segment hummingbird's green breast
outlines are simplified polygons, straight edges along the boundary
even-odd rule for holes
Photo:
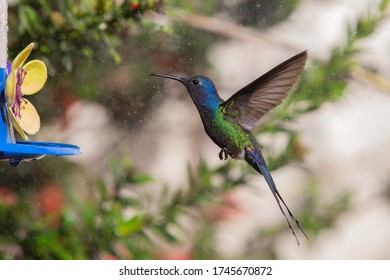
[[[255,148],[256,144],[256,141],[251,132],[244,130],[238,123],[233,120],[231,121],[227,119],[222,111],[218,108],[215,113],[211,120],[210,124],[205,126],[206,131],[209,136],[221,149],[226,148],[230,156],[234,158],[241,158],[243,154],[244,147],[248,147]]]

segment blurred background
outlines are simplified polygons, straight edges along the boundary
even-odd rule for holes
[[[247,0],[237,1],[69,0],[63,1],[33,0],[9,0],[9,60],[13,59],[30,42],[37,44],[29,59],[41,59],[47,64],[49,72],[48,82],[40,92],[30,98],[41,115],[42,130],[30,140],[64,142],[80,146],[83,155],[67,158],[47,158],[13,168],[6,162],[0,162],[0,259],[390,259],[390,32],[389,0]],[[221,162],[218,157],[219,149],[205,134],[197,111],[184,87],[172,81],[149,76],[152,72],[186,76],[202,74],[213,79],[222,97],[226,99],[239,89],[283,61],[303,50],[308,50],[309,58],[301,78],[283,104],[264,117],[263,123],[254,130],[279,191],[309,236],[309,241],[297,232],[302,246],[297,245],[265,181],[244,162],[229,160]]]

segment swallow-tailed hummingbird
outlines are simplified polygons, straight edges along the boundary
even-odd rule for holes
[[[303,51],[278,65],[241,89],[225,101],[220,97],[212,80],[204,76],[180,77],[163,74],[152,74],[150,75],[172,79],[178,81],[184,85],[188,91],[199,112],[206,134],[222,149],[219,153],[219,158],[226,160],[229,156],[235,159],[243,159],[258,172],[263,175],[299,246],[299,241],[282,207],[281,203],[284,205],[289,215],[295,222],[307,239],[308,237],[284,201],[278,190],[268,169],[257,142],[251,131],[259,122],[263,115],[281,103],[293,86],[303,69],[307,58],[307,51]]]

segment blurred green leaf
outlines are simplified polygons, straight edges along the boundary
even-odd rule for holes
[[[136,215],[129,219],[129,220],[119,224],[118,227],[118,233],[122,236],[128,235],[142,230],[143,226],[143,219],[141,215]]]
[[[168,231],[167,226],[168,225],[154,225],[152,228],[153,230],[163,238],[169,242],[174,243],[178,243],[178,239],[173,234]]]

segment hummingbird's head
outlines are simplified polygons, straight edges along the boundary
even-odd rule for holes
[[[183,77],[179,77],[171,75],[161,74],[150,74],[153,76],[161,77],[171,79],[178,81],[184,85],[187,89],[191,96],[196,106],[199,108],[199,106],[206,106],[214,108],[218,106],[222,100],[219,96],[212,80],[204,76]]]

